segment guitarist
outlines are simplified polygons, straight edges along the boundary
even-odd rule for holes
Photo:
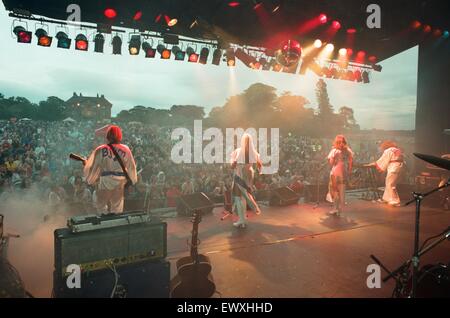
[[[94,150],[86,161],[83,162],[84,166],[84,175],[87,183],[91,185],[98,182],[96,207],[98,212],[123,213],[124,193],[125,186],[132,185],[137,183],[137,174],[135,161],[131,151],[128,146],[121,144],[122,138],[122,132],[119,126],[112,125],[107,128],[106,136],[107,144],[101,145]]]

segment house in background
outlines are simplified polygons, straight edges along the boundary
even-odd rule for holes
[[[103,95],[94,97],[83,96],[81,93],[78,95],[74,92],[72,97],[66,101],[67,107],[70,111],[70,116],[77,119],[92,120],[98,121],[111,120],[111,113],[112,105]]]

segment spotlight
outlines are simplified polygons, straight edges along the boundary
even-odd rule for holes
[[[324,14],[320,14],[318,20],[319,18],[320,23],[322,24],[326,24],[328,20],[327,16]]]
[[[232,1],[228,3],[228,6],[234,8],[234,7],[238,7],[240,4],[240,2],[236,1]]]
[[[283,66],[280,64],[276,62],[275,62],[272,68],[272,71],[276,72],[280,72],[282,70]]]
[[[353,54],[353,49],[349,48],[347,50],[347,54],[350,58]]]
[[[443,34],[443,38],[447,39],[448,37],[449,39],[450,33],[449,35],[449,31],[444,31]]]
[[[336,30],[338,30],[342,27],[341,26],[340,22],[335,20],[335,21],[332,22],[332,28]]]
[[[316,39],[318,40],[315,40],[314,45],[315,48],[321,48],[322,46],[322,41],[320,39]]]
[[[139,21],[142,17],[142,11],[138,11],[134,14],[133,19],[135,21]]]
[[[295,65],[293,64],[297,64],[300,59],[302,54],[302,50],[299,42],[298,42],[294,40],[289,40],[284,42],[283,42],[280,49],[275,52],[275,56],[278,63],[284,66],[289,67]]]
[[[253,1],[254,5],[253,9],[256,10],[257,10],[262,6],[262,2],[261,1],[257,1],[255,0]]]
[[[17,42],[20,43],[31,43],[32,36],[32,32],[28,31],[22,26],[16,26],[13,31],[13,32],[17,37]]]
[[[412,22],[411,25],[412,28],[417,30],[418,29],[420,28],[422,24],[418,21],[416,20]]]
[[[207,59],[209,55],[209,49],[205,47],[201,49],[199,59],[199,63],[201,64],[205,64],[207,63]]]
[[[354,34],[358,31],[354,28],[351,28],[347,29],[347,34]]]
[[[442,35],[442,31],[440,29],[436,29],[435,31],[434,29],[433,36],[438,37],[440,37]]]
[[[157,47],[157,51],[160,53],[161,57],[161,59],[170,59],[171,55],[171,51],[166,48],[163,44],[159,44]]]
[[[236,65],[235,56],[235,52],[232,48],[228,48],[230,49],[227,49],[226,54],[227,66],[232,67],[234,67]]]
[[[372,56],[369,57],[368,60],[370,63],[375,64],[377,61],[377,57],[372,55]]]
[[[347,50],[346,48],[342,48],[339,50],[339,54],[341,57],[345,57],[347,54]]]
[[[69,39],[67,34],[64,32],[61,31],[57,33],[55,37],[58,39],[57,46],[59,48],[69,49],[71,45],[71,39]]]
[[[186,53],[181,50],[178,46],[174,46],[173,48],[172,46],[172,52],[174,55],[175,56],[175,60],[179,61],[183,61],[185,58]]]
[[[52,41],[52,37],[48,36],[47,31],[41,28],[36,30],[35,34],[38,40],[38,45],[41,46],[47,47],[51,46]]]
[[[115,35],[112,40],[113,54],[115,55],[119,55],[121,54],[122,40],[120,37],[121,36]]]
[[[172,27],[176,25],[178,21],[176,18],[171,18],[173,19],[169,19],[171,20],[167,23],[169,27]]]
[[[101,53],[103,53],[104,49],[105,38],[104,37],[101,33],[99,33],[95,36],[94,41],[94,52]]]
[[[196,63],[198,62],[199,56],[192,47],[188,47],[186,50],[186,54],[188,55],[188,61],[192,63]]]
[[[373,66],[372,64],[372,69],[377,72],[381,72],[382,71],[382,67],[383,66],[374,64]]]
[[[113,19],[117,16],[117,12],[113,9],[112,8],[108,8],[104,10],[104,15],[109,19]]]
[[[147,58],[154,58],[156,54],[156,50],[152,48],[150,44],[147,42],[143,42],[142,47],[143,50],[145,54],[146,59]]]
[[[369,74],[367,71],[364,71],[362,74],[362,81],[367,84],[368,83],[370,83]]]
[[[330,43],[325,46],[325,51],[329,53],[333,52],[334,50],[334,45]]]
[[[81,34],[80,34],[76,36],[75,41],[75,48],[76,50],[87,51],[88,49],[88,41],[85,35]]]
[[[221,49],[217,48],[218,49],[215,49],[213,53],[212,64],[214,65],[218,65],[220,64],[221,56],[222,58],[222,53]]]
[[[354,73],[354,80],[356,80],[358,82],[362,82],[363,78],[362,80],[362,74],[360,70],[356,70]]]
[[[132,55],[138,55],[140,51],[141,43],[141,37],[138,35],[132,35],[130,40],[129,43],[129,54]]]
[[[425,25],[423,29],[424,32],[426,33],[430,33],[432,29],[430,25]]]

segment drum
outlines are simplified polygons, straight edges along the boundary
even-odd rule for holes
[[[436,265],[427,265],[421,268],[419,272],[417,290],[416,296],[419,298],[450,298],[450,270],[449,266],[441,264]]]

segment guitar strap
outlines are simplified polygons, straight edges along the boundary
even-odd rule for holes
[[[116,159],[120,165],[125,176],[127,181],[125,187],[131,186],[132,184],[132,182],[129,176],[122,159],[117,152],[117,151],[113,145],[111,144],[106,145],[110,148],[114,155]]]

